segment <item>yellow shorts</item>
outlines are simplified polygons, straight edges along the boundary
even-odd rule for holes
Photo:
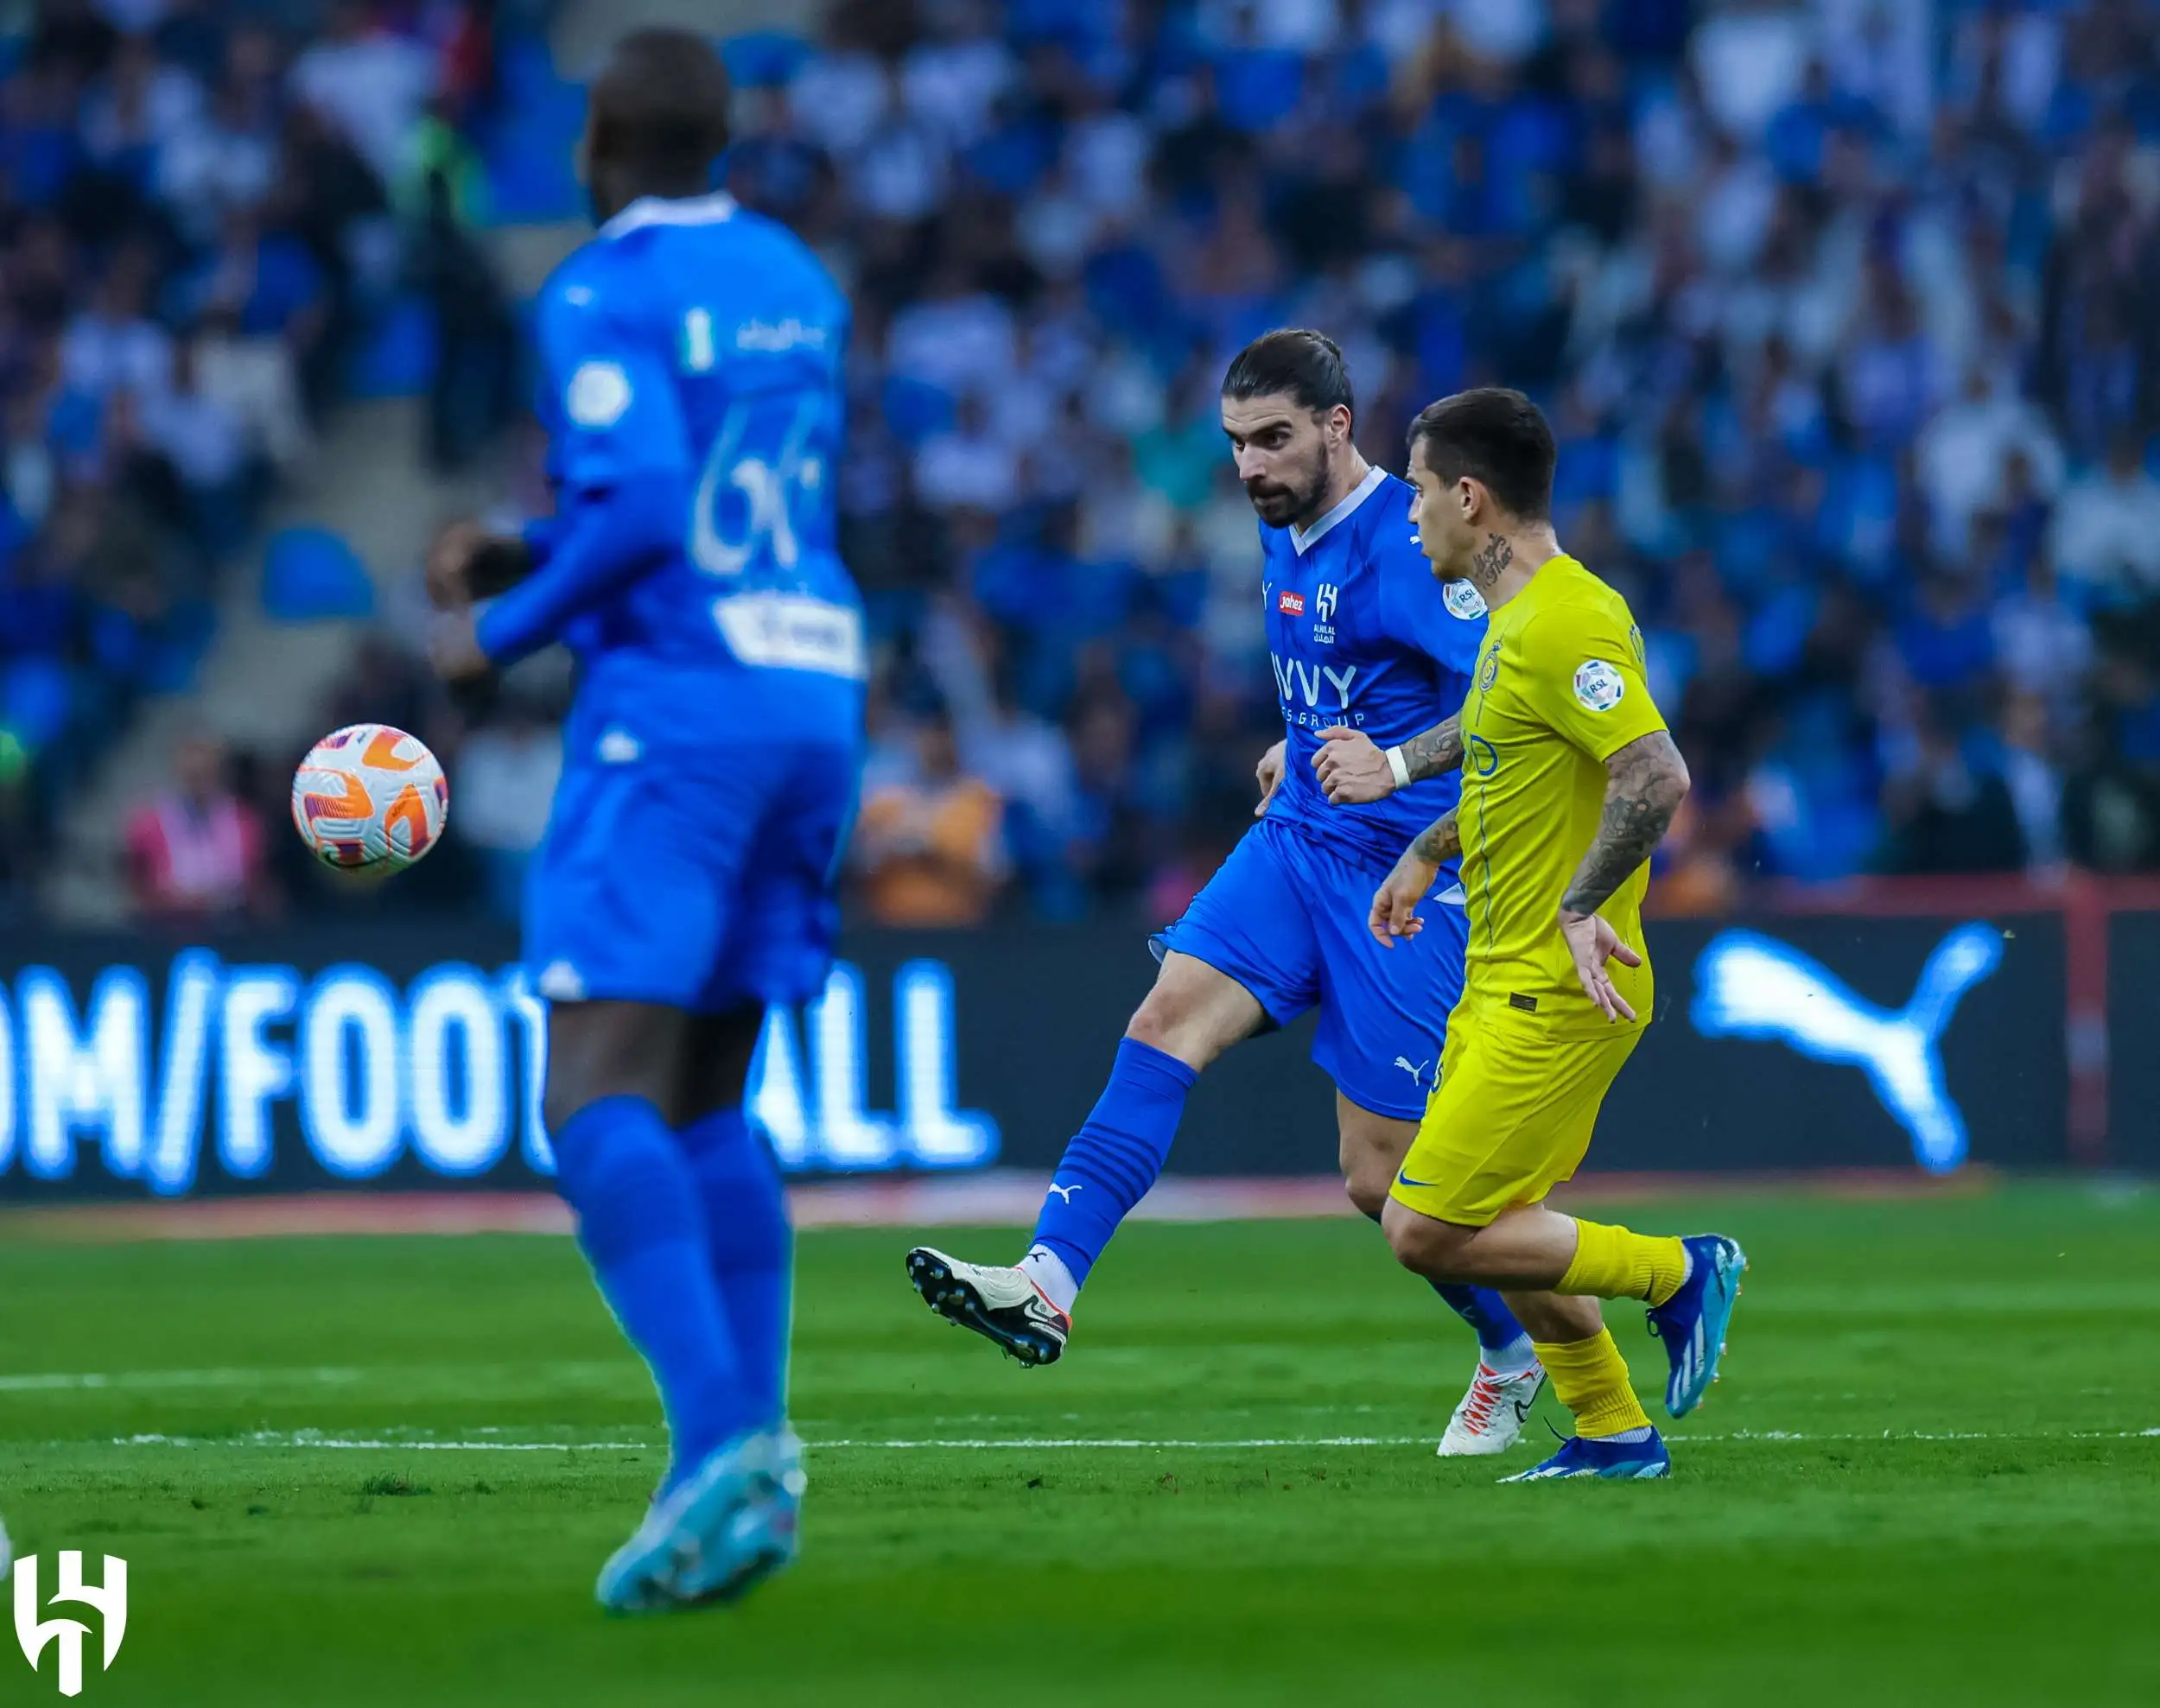
[[[1483,1227],[1511,1206],[1536,1203],[1572,1177],[1585,1155],[1603,1098],[1641,1038],[1642,1024],[1556,1033],[1537,1017],[1471,1000],[1460,1004],[1450,1019],[1439,1079],[1390,1195],[1413,1210],[1451,1223]]]

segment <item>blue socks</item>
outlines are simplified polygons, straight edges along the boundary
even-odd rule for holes
[[[1508,1373],[1528,1365],[1534,1356],[1528,1333],[1497,1292],[1486,1287],[1433,1282],[1430,1284],[1443,1302],[1474,1330],[1487,1366]],[[1382,1218],[1375,1212],[1369,1217],[1377,1225]]]
[[[1109,1082],[1082,1130],[1067,1146],[1039,1216],[1031,1252],[1021,1266],[1055,1305],[1070,1312],[1076,1293],[1120,1223],[1154,1183],[1166,1163],[1196,1071],[1174,1057],[1128,1037],[1121,1042]],[[1434,1285],[1442,1300],[1474,1330],[1488,1364],[1526,1363],[1532,1356],[1528,1336],[1501,1297],[1489,1288]]]
[[[1174,1057],[1129,1037],[1119,1044],[1109,1081],[1087,1121],[1064,1151],[1036,1225],[1034,1243],[1058,1259],[1077,1290],[1126,1215],[1135,1206],[1159,1176],[1170,1150],[1188,1093],[1198,1077],[1195,1070]],[[1070,1298],[1053,1301],[1070,1311]]]
[[[1527,1333],[1497,1292],[1483,1287],[1433,1283],[1433,1288],[1445,1304],[1474,1330],[1482,1350],[1489,1352],[1506,1350],[1527,1337]]]
[[[626,1335],[650,1367],[664,1405],[671,1440],[670,1486],[733,1437],[768,1420],[753,1405],[708,1252],[706,1222],[685,1152],[650,1101],[619,1095],[588,1104],[553,1135],[559,1191],[577,1214],[580,1240],[601,1292]]]
[[[776,1424],[784,1417],[791,1312],[792,1235],[785,1190],[778,1164],[766,1141],[751,1129],[741,1108],[718,1111],[677,1132],[702,1209],[710,1272],[720,1293],[746,1399],[760,1425]]]

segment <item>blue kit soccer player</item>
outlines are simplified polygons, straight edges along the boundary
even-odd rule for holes
[[[728,80],[704,37],[654,29],[626,35],[592,86],[584,163],[600,228],[544,285],[537,327],[556,514],[515,540],[450,530],[430,557],[437,667],[451,680],[481,675],[561,639],[581,666],[551,822],[528,884],[524,952],[550,1008],[545,1108],[562,1191],[606,1302],[653,1373],[670,1430],[671,1464],[644,1525],[600,1572],[598,1598],[616,1610],[656,1610],[732,1597],[792,1559],[802,1482],[799,1444],[784,1422],[792,1240],[772,1155],[745,1121],[743,1089],[767,1004],[807,1000],[826,980],[836,917],[832,880],[858,786],[866,667],[860,599],[835,550],[835,473],[843,411],[844,298],[809,250],[785,230],[707,190],[727,137]]]
[[[1313,1058],[1336,1083],[1340,1159],[1350,1200],[1376,1221],[1437,1078],[1447,1018],[1463,988],[1466,927],[1455,867],[1440,872],[1422,932],[1387,946],[1365,929],[1371,897],[1404,846],[1456,801],[1454,726],[1486,624],[1474,587],[1447,594],[1435,582],[1408,524],[1412,488],[1365,461],[1352,441],[1353,396],[1340,350],[1318,332],[1286,329],[1260,338],[1233,361],[1222,386],[1223,423],[1260,523],[1265,618],[1286,739],[1261,764],[1262,816],[1180,919],[1159,937],[1159,975],[1126,1030],[1102,1097],[1060,1161],[1026,1255],[1013,1267],[970,1264],[925,1247],[909,1254],[910,1278],[934,1310],[1034,1365],[1063,1354],[1075,1298],[1106,1242],[1162,1171],[1188,1092],[1207,1064],[1238,1041],[1318,1009]],[[1544,1380],[1529,1339],[1497,1294],[1485,1288],[1445,1286],[1439,1293],[1478,1333],[1481,1362],[1439,1448],[1445,1455],[1498,1453],[1512,1444]],[[1344,779],[1377,769],[1382,786],[1337,803]]]

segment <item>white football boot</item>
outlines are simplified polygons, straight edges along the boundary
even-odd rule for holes
[[[1506,1452],[1515,1442],[1547,1379],[1542,1367],[1534,1362],[1520,1373],[1500,1375],[1481,1362],[1469,1388],[1454,1412],[1436,1451],[1439,1457],[1491,1456]]]
[[[1070,1330],[1070,1317],[1051,1302],[1026,1272],[1016,1267],[981,1266],[963,1261],[930,1248],[916,1248],[907,1254],[909,1279],[932,1310],[945,1319],[982,1335],[1024,1365],[1032,1367],[1055,1362],[1061,1355]]]

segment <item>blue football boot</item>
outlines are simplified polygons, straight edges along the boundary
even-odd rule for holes
[[[1663,1478],[1670,1473],[1670,1453],[1654,1429],[1646,1440],[1627,1441],[1569,1437],[1552,1457],[1531,1469],[1499,1480],[1503,1483],[1579,1477],[1594,1477],[1623,1480]]]
[[[1670,1366],[1666,1395],[1666,1407],[1672,1417],[1681,1418],[1698,1406],[1716,1375],[1724,1352],[1727,1329],[1748,1261],[1738,1243],[1725,1235],[1704,1234],[1683,1240],[1691,1259],[1688,1276],[1675,1293],[1662,1305],[1649,1307],[1649,1331],[1664,1343]]]
[[[745,1433],[710,1454],[680,1483],[657,1500],[637,1532],[604,1565],[595,1587],[596,1600],[613,1612],[648,1612],[734,1600],[791,1561],[797,1550],[797,1517],[805,1483],[797,1438],[785,1431]]]

